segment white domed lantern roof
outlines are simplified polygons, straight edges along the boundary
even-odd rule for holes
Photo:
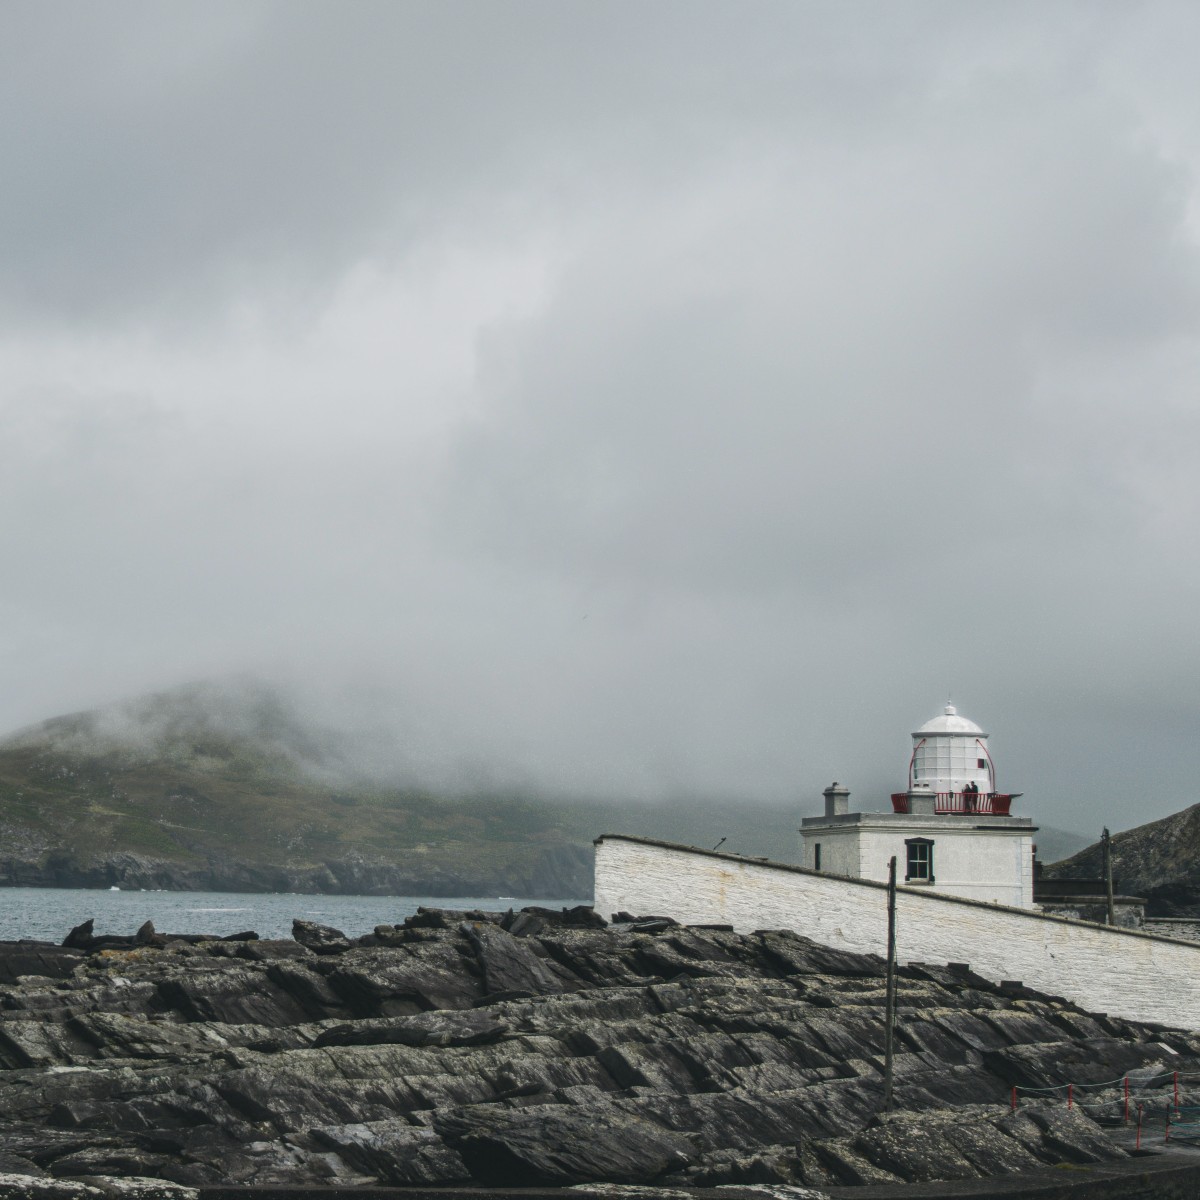
[[[913,737],[918,738],[939,735],[988,737],[982,728],[972,721],[958,714],[954,705],[948,703],[945,707],[943,713],[927,722],[914,732]]]

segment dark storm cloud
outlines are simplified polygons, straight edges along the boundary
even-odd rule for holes
[[[1005,785],[1026,790],[1036,816],[1062,824],[1119,823],[1128,791],[1152,792],[1138,818],[1178,809],[1196,720],[1197,447],[1197,123],[1190,100],[1196,15],[1178,5],[331,5],[7,6],[0,46],[0,240],[0,547],[9,573],[0,601],[9,724],[214,671],[281,671],[350,721],[369,719],[387,758],[426,778],[536,781],[577,791],[813,798],[835,776],[867,804],[900,782],[909,731],[953,697],[992,732]]]

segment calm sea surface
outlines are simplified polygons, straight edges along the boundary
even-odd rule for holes
[[[293,918],[330,925],[353,937],[371,932],[377,924],[398,924],[420,906],[454,909],[504,910],[534,904],[550,909],[592,902],[588,899],[534,900],[510,897],[387,897],[144,891],[107,891],[0,887],[0,940],[34,939],[60,942],[75,925],[94,917],[96,934],[131,935],[148,919],[160,933],[209,933],[221,935],[254,929],[261,937],[290,937]]]

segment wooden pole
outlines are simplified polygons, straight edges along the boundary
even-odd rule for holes
[[[1111,840],[1108,828],[1104,826],[1102,834],[1103,864],[1106,895],[1106,913],[1107,925],[1115,926],[1115,913],[1111,845]]]
[[[885,1063],[883,1111],[891,1111],[893,1104],[893,1069],[896,996],[896,888],[897,858],[892,856],[889,863],[889,875],[887,893],[887,907],[888,923],[885,1014]]]

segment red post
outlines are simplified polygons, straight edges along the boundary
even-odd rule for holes
[[[1067,1096],[1069,1109],[1073,1109],[1073,1083],[1069,1083]]]
[[[1178,1110],[1179,1104],[1179,1071],[1174,1071],[1173,1076],[1174,1102],[1174,1107]]]
[[[1129,1079],[1128,1074],[1124,1078],[1124,1123],[1129,1123],[1129,1102],[1130,1098],[1129,1085]]]
[[[1017,1086],[1013,1085],[1011,1089],[1011,1109],[1013,1112],[1017,1111],[1018,1103]]]

